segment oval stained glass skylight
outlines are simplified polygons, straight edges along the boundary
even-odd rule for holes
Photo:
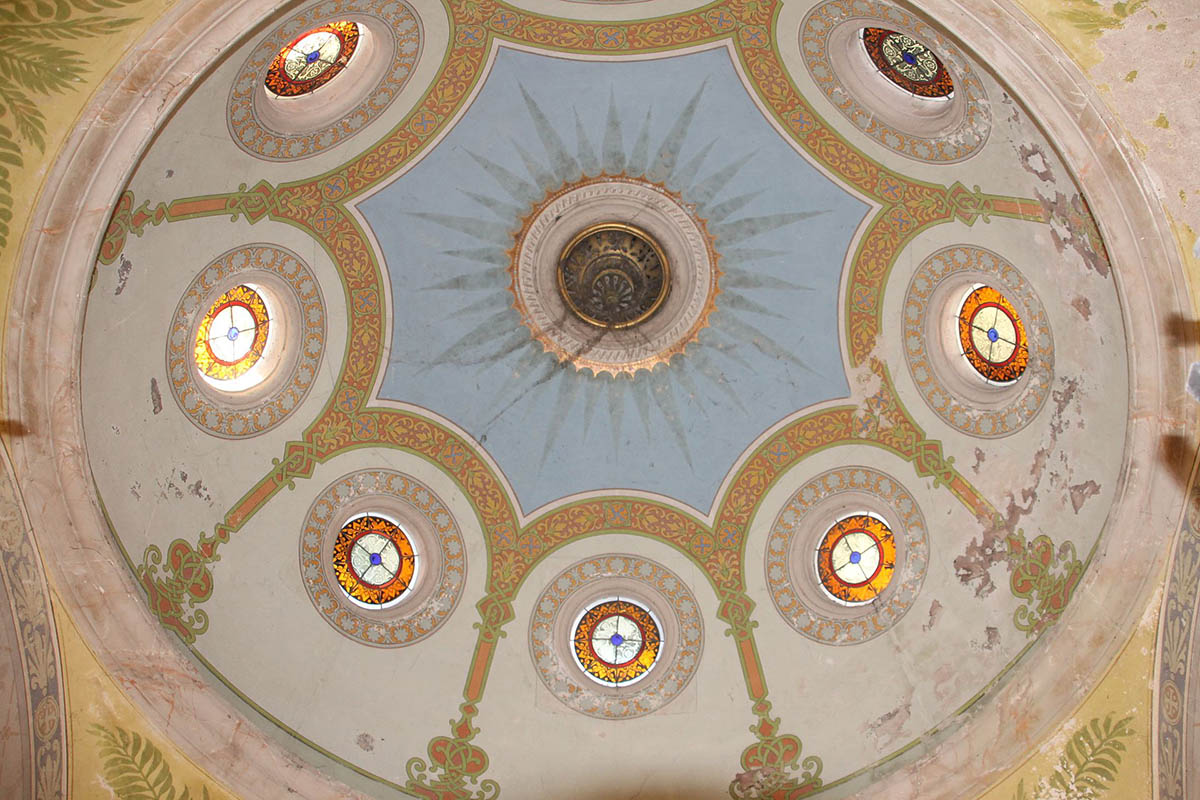
[[[598,682],[615,686],[631,684],[645,676],[657,661],[662,643],[659,625],[647,608],[630,601],[615,599],[596,603],[584,612],[575,627],[573,634],[573,650],[579,666],[591,677]]]
[[[270,321],[266,303],[257,290],[245,285],[238,285],[221,295],[213,304],[203,318],[197,331],[194,350],[196,364],[201,373],[216,382],[234,381],[249,372],[262,358],[269,336]]]
[[[862,30],[862,41],[867,54],[879,72],[895,85],[917,96],[929,98],[949,97],[954,91],[953,81],[938,57],[931,49],[905,34],[880,28],[869,27]]]
[[[822,586],[832,597],[845,604],[862,604],[874,599],[889,585],[895,569],[896,551],[894,536],[886,522],[871,514],[861,513],[848,516],[837,521],[823,537],[816,554],[817,573]]]
[[[959,341],[964,356],[973,369],[986,380],[997,383],[1009,383],[1021,377],[1028,364],[1028,350],[1024,326],[1016,309],[1004,295],[992,287],[978,286],[967,295],[958,314]]]
[[[334,21],[308,31],[280,50],[270,65],[264,81],[267,89],[280,97],[293,97],[309,93],[329,82],[345,67],[355,52],[360,34],[357,23],[348,21]]]
[[[342,528],[333,545],[333,567],[338,583],[349,598],[364,606],[384,608],[399,602],[412,585],[416,576],[417,556],[409,538],[398,524],[382,516],[367,514],[349,520]]]

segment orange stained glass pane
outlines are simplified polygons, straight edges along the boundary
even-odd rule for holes
[[[383,517],[372,515],[365,515],[351,520],[344,525],[338,535],[333,547],[333,565],[337,580],[349,597],[368,605],[385,605],[402,596],[410,588],[416,569],[416,554],[409,538],[397,524]]]
[[[588,609],[582,616],[573,634],[573,644],[576,657],[581,667],[598,680],[615,685],[631,683],[644,675],[654,666],[661,648],[661,633],[657,624],[648,610],[637,604],[620,599],[601,602]]]
[[[346,66],[356,49],[360,34],[357,23],[348,21],[335,21],[307,31],[282,49],[271,63],[264,80],[266,88],[278,96],[292,97],[310,93],[331,80]]]
[[[817,572],[823,587],[835,598],[847,603],[862,603],[871,601],[881,593],[890,582],[895,569],[896,551],[894,536],[889,526],[881,520],[868,514],[855,514],[839,520],[827,531],[817,550]]]
[[[197,366],[203,374],[217,381],[229,381],[244,375],[259,361],[265,349],[269,333],[269,319],[265,302],[258,292],[246,285],[238,285],[221,295],[213,304],[202,320],[196,335],[194,355]]]
[[[976,372],[989,381],[1005,383],[1018,379],[1024,372],[1028,363],[1028,353],[1025,329],[1017,311],[1005,296],[992,287],[980,286],[968,294],[958,315],[959,340],[964,355]]]

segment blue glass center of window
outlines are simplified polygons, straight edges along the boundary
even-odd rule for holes
[[[615,633],[611,636],[610,641],[613,646],[618,647],[624,643],[624,639],[619,633]]]
[[[377,553],[371,553],[369,557],[371,565],[378,565],[382,563],[381,554]]]
[[[861,559],[861,553],[856,551],[852,551],[849,557],[850,563],[855,564],[860,563]]]
[[[231,327],[227,333],[227,337],[231,342],[237,339],[240,333],[237,327]]]
[[[315,62],[320,58],[320,54],[319,50],[313,50],[306,55],[306,63],[311,64]]]
[[[994,342],[998,340],[999,336],[998,331],[994,328],[990,328],[987,332],[987,336],[990,342]]]
[[[902,55],[903,60],[909,65],[913,65],[917,64],[915,56],[911,52],[905,51]]]

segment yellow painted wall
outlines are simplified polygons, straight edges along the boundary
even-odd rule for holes
[[[62,612],[62,603],[54,596],[53,603],[62,657],[68,704],[67,716],[70,778],[69,797],[81,800],[96,798],[126,798],[147,787],[137,776],[144,775],[162,791],[148,796],[163,798],[168,797],[165,787],[174,787],[176,800],[181,800],[185,787],[191,800],[230,800],[234,797],[175,747],[170,740],[148,722],[99,663],[80,635],[69,615]],[[121,749],[133,755],[132,765],[106,747],[106,736],[113,736],[119,742],[124,731],[131,745]],[[133,733],[141,739],[134,747]]]

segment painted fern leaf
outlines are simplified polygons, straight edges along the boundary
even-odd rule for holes
[[[62,92],[73,87],[74,83],[82,79],[86,65],[80,53],[53,45],[18,38],[5,32],[0,38],[0,79],[33,92],[45,94]]]
[[[6,36],[57,41],[88,38],[107,35],[117,32],[135,21],[133,18],[111,18],[94,15],[75,19],[36,21],[20,21],[16,15],[5,9],[0,9],[0,22]]]
[[[181,793],[177,793],[171,771],[160,750],[152,743],[135,732],[128,732],[117,726],[111,731],[99,725],[91,725],[91,731],[100,741],[100,756],[103,763],[104,778],[118,800],[190,800],[189,790],[185,786]],[[208,800],[207,787],[202,787],[202,800]]]
[[[1095,718],[1075,732],[1066,746],[1062,763],[1051,779],[1051,785],[1063,791],[1073,788],[1087,787],[1096,793],[1104,792],[1116,778],[1126,745],[1120,740],[1133,734],[1130,725],[1132,717],[1126,717],[1114,722],[1111,713],[1103,720]]]

